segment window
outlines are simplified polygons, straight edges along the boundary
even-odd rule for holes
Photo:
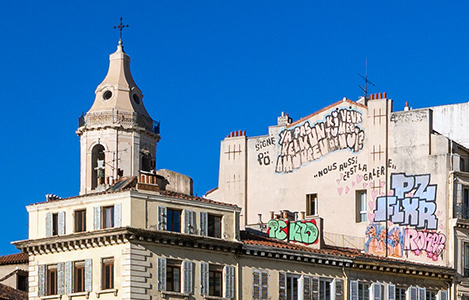
[[[462,214],[462,218],[467,219],[469,219],[469,188],[464,188],[463,191],[463,197]]]
[[[426,296],[425,300],[436,300],[436,293],[435,291],[427,290],[426,291]]]
[[[306,197],[306,207],[307,215],[317,215],[318,213],[317,208],[318,202],[317,204],[318,200],[317,194],[307,194]]]
[[[223,270],[221,266],[211,265],[209,267],[209,296],[217,296],[222,297],[223,276]]]
[[[166,289],[167,291],[180,292],[181,290],[181,263],[180,261],[172,260],[167,260],[166,277]]]
[[[105,290],[108,289],[113,289],[114,287],[114,258],[106,258],[102,260],[102,278],[101,289]]]
[[[395,300],[406,300],[406,289],[401,287],[396,287],[396,289]]]
[[[169,209],[168,207],[167,212],[167,219],[166,230],[176,232],[180,232],[181,226],[180,227],[181,219],[181,211],[179,210]]]
[[[57,276],[57,265],[49,265],[47,266],[46,283],[47,291],[47,295],[57,295],[57,281],[58,283]]]
[[[331,300],[331,286],[332,280],[328,279],[320,279],[319,284],[319,300]]]
[[[465,171],[465,162],[464,158],[460,157],[460,171]]]
[[[222,217],[220,216],[210,215],[209,213],[208,218],[208,236],[217,238],[221,238],[221,221]]]
[[[267,271],[258,270],[254,270],[253,273],[253,299],[268,299],[268,279],[269,275]]]
[[[113,228],[114,226],[114,206],[106,206],[108,207],[103,207],[101,211],[101,228]]]
[[[367,283],[358,283],[358,300],[369,300],[369,289],[370,285]],[[404,298],[403,300],[405,300]]]
[[[27,293],[28,289],[28,275],[18,274],[17,279],[17,289],[19,290],[26,291]]]
[[[366,190],[358,190],[360,191],[356,191],[356,222],[359,223],[367,222],[367,194]]]
[[[52,235],[58,235],[58,227],[59,229],[58,222],[58,213],[54,213],[53,215],[52,213]]]
[[[291,274],[287,275],[287,286],[286,284],[287,292],[287,300],[297,300],[298,298],[298,282],[300,278],[298,275],[289,275]]]
[[[465,243],[464,246],[464,264],[463,262],[464,269],[463,271],[464,277],[469,277],[469,243]]]
[[[79,210],[75,211],[75,232],[82,232],[86,231],[86,209],[84,210]]]
[[[81,292],[85,291],[85,261],[77,261],[79,262],[74,262],[73,273],[73,282],[74,292]]]

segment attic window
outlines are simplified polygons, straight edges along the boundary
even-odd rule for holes
[[[104,92],[102,97],[103,97],[104,100],[109,100],[112,96],[113,95],[111,91],[109,90],[108,90]]]
[[[140,99],[138,95],[137,94],[133,94],[133,99],[136,104],[140,104]]]

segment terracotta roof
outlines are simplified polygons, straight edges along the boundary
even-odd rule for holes
[[[18,253],[16,254],[6,255],[4,256],[0,256],[0,265],[17,264],[25,264],[29,263],[29,258],[28,254],[24,253]]]
[[[15,289],[3,284],[0,284],[0,300],[27,300],[28,298],[28,293],[24,291],[22,291]]]

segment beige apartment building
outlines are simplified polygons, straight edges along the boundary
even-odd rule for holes
[[[444,137],[432,131],[423,142],[416,137],[415,159],[425,150],[425,142],[432,141],[431,150],[436,159],[416,168],[409,173],[385,179],[388,169],[400,170],[406,160],[383,155],[394,141],[382,132],[392,127],[397,130],[405,125],[370,117],[367,109],[371,107],[380,114],[391,114],[390,100],[382,99],[361,103],[345,100],[294,124],[287,115],[281,117],[268,136],[249,139],[241,133],[224,140],[222,152],[227,161],[222,162],[220,188],[210,194],[224,202],[192,196],[192,178],[167,170],[155,170],[156,147],[160,137],[159,124],[153,121],[143,105],[143,95],[130,74],[130,59],[119,40],[117,51],[111,54],[108,74],[96,90],[96,97],[90,110],[80,118],[77,134],[80,138],[81,156],[80,195],[64,199],[48,194],[45,202],[29,204],[29,238],[13,243],[29,256],[28,273],[29,299],[104,299],[189,299],[193,300],[256,299],[289,300],[441,300],[456,299],[454,286],[456,273],[447,246],[455,241],[450,238],[449,226],[456,225],[446,220],[448,213],[441,199],[446,193],[443,187],[447,179],[443,174],[424,173],[427,169],[451,158],[445,154]],[[420,211],[404,211],[412,216],[400,222],[394,220],[388,231],[407,220],[417,232],[447,236],[440,250],[440,239],[428,244],[423,252],[432,250],[437,254],[419,261],[415,250],[409,260],[397,254],[409,252],[398,242],[392,255],[382,255],[382,244],[372,241],[365,250],[357,247],[371,228],[381,235],[382,192],[392,187],[397,201],[405,202],[401,194],[414,193]],[[377,190],[376,211],[365,208],[355,211],[356,199],[368,199],[366,195],[374,195]],[[308,141],[301,137],[307,135],[317,139],[318,145],[296,156],[296,148]],[[327,134],[346,135],[330,141],[321,136],[325,123],[337,125],[337,130],[330,127]],[[428,129],[431,117],[427,115],[427,122],[416,123],[415,128]],[[310,169],[318,162],[323,166],[312,174]],[[365,152],[371,149],[377,153],[374,160]],[[367,129],[375,119],[377,132]],[[462,153],[454,142],[451,153]],[[258,223],[259,213],[270,221]],[[375,225],[368,227],[372,211]],[[372,182],[386,182],[379,191],[381,183],[371,186]],[[313,184],[312,178],[317,178],[322,185]],[[369,144],[369,139],[376,139],[376,145]],[[340,180],[329,180],[340,173]]]

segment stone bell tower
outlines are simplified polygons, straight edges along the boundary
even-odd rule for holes
[[[80,194],[85,194],[103,191],[121,177],[130,176],[136,176],[141,172],[151,172],[155,171],[156,146],[160,138],[159,131],[159,123],[154,121],[147,112],[142,101],[143,96],[141,91],[133,80],[130,70],[130,58],[123,50],[122,40],[120,39],[116,51],[110,55],[110,62],[108,72],[104,80],[97,86],[95,100],[90,110],[79,118],[79,127],[76,132],[80,139],[80,155],[81,159],[80,174]]]

